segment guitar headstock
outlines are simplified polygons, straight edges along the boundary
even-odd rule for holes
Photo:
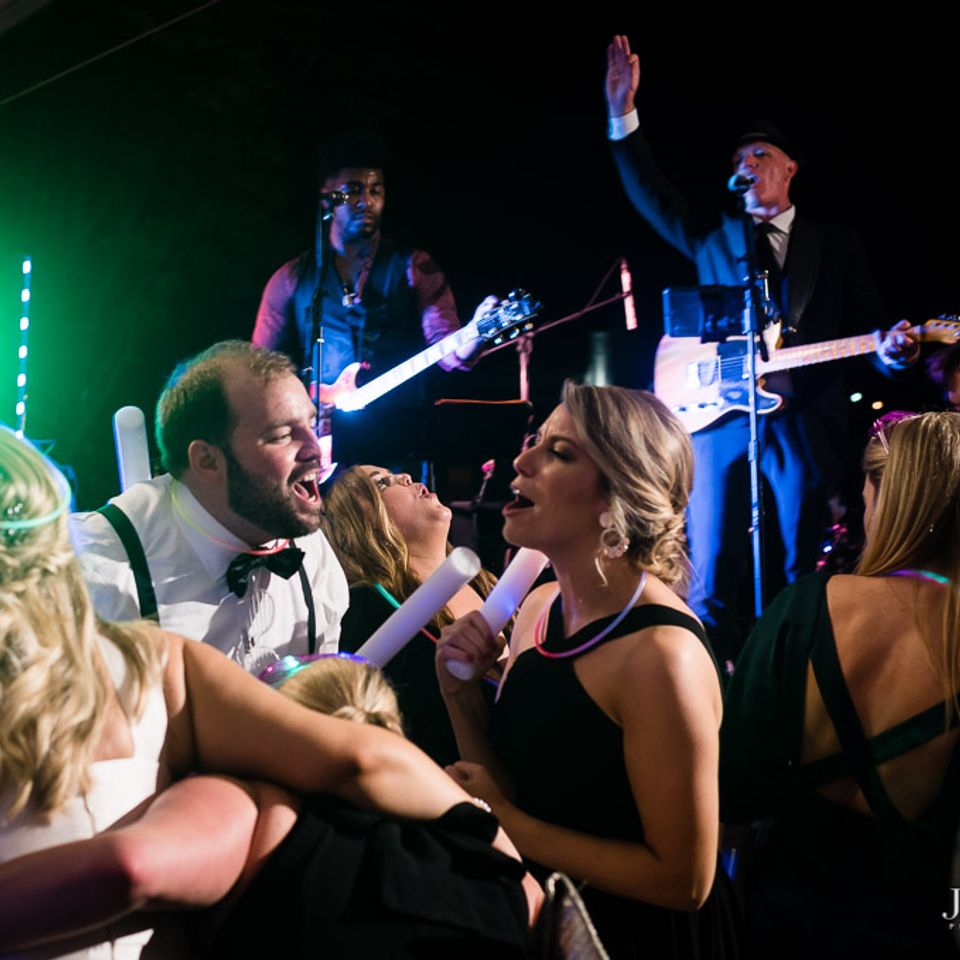
[[[925,342],[937,342],[949,344],[960,343],[960,320],[957,315],[944,314],[937,318],[926,321],[920,328],[920,338]]]
[[[542,304],[525,291],[516,290],[477,320],[477,334],[479,338],[492,341],[496,345],[516,337],[521,333],[532,329],[534,319],[542,308]]]

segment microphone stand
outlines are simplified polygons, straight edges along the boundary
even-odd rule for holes
[[[592,303],[580,310],[568,315],[540,325],[532,330],[482,351],[479,360],[507,348],[514,348],[518,354],[519,368],[519,398],[523,401],[529,401],[530,387],[529,370],[535,337],[558,325],[564,325],[611,304],[621,302],[632,296],[632,292],[620,293],[598,302]]]
[[[321,197],[319,201],[315,237],[315,284],[310,306],[310,366],[301,372],[309,393],[317,404],[318,414],[315,431],[317,438],[330,435],[330,414],[325,414],[320,399],[323,369],[322,365],[324,336],[323,331],[323,313],[322,304],[325,293],[330,247],[330,230],[334,207]]]
[[[747,337],[746,344],[749,436],[748,447],[748,459],[751,501],[750,505],[755,617],[759,620],[764,608],[763,572],[763,533],[764,523],[762,506],[763,482],[760,467],[760,447],[757,405],[757,354],[758,348],[764,360],[769,359],[759,322],[763,309],[759,288],[760,283],[766,284],[766,276],[758,268],[753,221],[746,209],[746,195],[752,183],[738,184],[735,190],[742,225],[746,255],[747,281],[744,300],[744,331]]]

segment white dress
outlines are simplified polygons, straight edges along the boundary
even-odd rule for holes
[[[161,686],[157,684],[149,693],[144,711],[139,720],[130,726],[134,750],[130,757],[96,762],[92,765],[92,786],[86,794],[74,798],[47,823],[28,808],[12,820],[0,819],[0,862],[55,845],[88,838],[104,830],[156,791],[159,771],[159,759],[167,728],[167,713]],[[42,948],[15,955],[33,958],[48,957],[82,958],[86,960],[135,960],[151,938],[152,931],[142,931],[132,935],[86,947],[78,952],[61,953],[55,948]],[[130,679],[124,657],[112,643],[101,637],[99,648],[119,698],[128,713],[132,698]]]

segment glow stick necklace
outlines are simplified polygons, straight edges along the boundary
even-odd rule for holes
[[[553,659],[559,659],[571,657],[581,653],[599,643],[617,627],[636,604],[643,592],[647,579],[647,572],[643,571],[635,592],[621,611],[609,625],[585,642],[570,651],[557,652],[547,651],[543,645],[543,638],[551,609],[560,593],[559,587],[541,612],[535,625],[534,632],[534,645],[538,653],[545,657]]]

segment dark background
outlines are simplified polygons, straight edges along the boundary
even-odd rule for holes
[[[629,33],[642,58],[641,117],[668,174],[699,203],[722,203],[731,134],[745,117],[762,114],[778,121],[803,144],[809,160],[796,180],[795,201],[815,217],[857,224],[891,315],[918,321],[957,308],[958,192],[954,152],[955,82],[951,30],[911,8],[911,21],[842,25],[811,10],[743,9],[709,20],[684,7],[650,17],[633,3],[562,17],[519,4],[372,3],[357,5],[224,1],[0,108],[0,419],[13,422],[20,256],[29,252],[34,261],[27,434],[55,441],[53,456],[78,470],[80,507],[94,507],[117,489],[109,416],[127,402],[151,410],[162,381],[176,361],[222,338],[250,335],[262,285],[276,267],[310,244],[313,230],[314,146],[326,133],[364,118],[381,126],[392,148],[385,233],[430,251],[444,267],[466,317],[483,296],[521,286],[538,294],[550,320],[583,306],[618,255],[626,255],[633,269],[642,330],[627,336],[618,306],[544,335],[536,343],[532,372],[534,398],[550,404],[563,378],[584,373],[591,331],[610,330],[617,382],[646,386],[661,325],[659,291],[665,285],[693,281],[689,264],[658,240],[626,205],[606,149],[602,84],[606,42],[615,30]],[[59,0],[0,36],[0,100],[193,8],[192,3]],[[502,398],[516,394],[516,361],[507,350],[469,375],[450,375],[446,394]],[[862,372],[867,399],[893,399],[899,387]]]

